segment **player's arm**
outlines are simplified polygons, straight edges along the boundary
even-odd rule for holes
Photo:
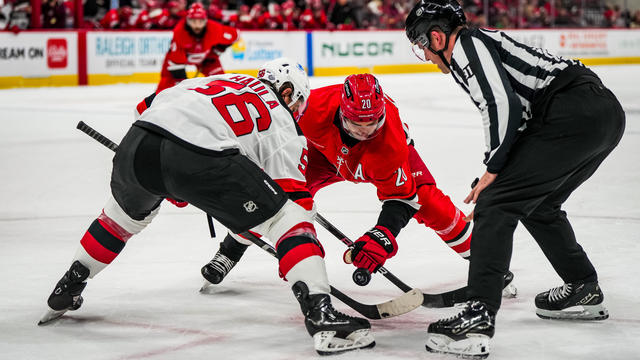
[[[398,248],[395,237],[399,234],[400,230],[405,227],[413,216],[418,211],[419,207],[415,182],[411,174],[408,161],[406,161],[393,172],[382,178],[374,179],[373,183],[376,187],[379,199],[384,202],[376,225],[357,240],[350,251],[351,259],[344,258],[346,262],[352,262],[356,267],[365,268],[372,272],[384,265],[385,261],[395,255]]]
[[[220,25],[219,31],[219,35],[216,44],[212,48],[211,52],[217,57],[221,56],[224,51],[229,47],[237,40],[238,36],[238,32],[236,28],[224,25]]]
[[[501,64],[499,56],[490,37],[479,31],[479,37],[467,36],[460,38],[462,47],[467,58],[472,75],[467,71],[466,75],[462,69],[456,69],[456,73],[460,78],[467,79],[469,92],[473,100],[481,112],[482,116],[487,148],[484,161],[487,166],[487,171],[494,174],[498,173],[505,164],[510,149],[516,139],[518,131],[522,124],[522,105],[520,100],[511,85],[506,71]]]
[[[170,45],[169,53],[167,55],[167,69],[171,76],[178,81],[181,81],[187,78],[186,70],[187,62],[187,54],[185,49],[179,45],[178,39],[175,35]]]

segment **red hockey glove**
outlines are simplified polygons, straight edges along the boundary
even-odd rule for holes
[[[385,226],[377,226],[368,231],[355,242],[353,247],[345,252],[345,258],[350,251],[351,255],[351,260],[354,265],[359,268],[366,268],[372,273],[376,271],[379,267],[383,266],[386,260],[394,256],[397,251],[397,244],[394,236]],[[346,258],[344,262],[348,262]]]
[[[180,208],[186,207],[188,204],[188,202],[180,200],[178,200],[170,198],[165,198],[166,200],[170,202],[177,207]]]

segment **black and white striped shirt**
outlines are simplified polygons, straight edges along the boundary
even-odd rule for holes
[[[489,172],[498,173],[505,164],[508,153],[518,134],[526,128],[526,123],[532,116],[532,104],[535,98],[541,94],[562,71],[571,66],[583,66],[579,61],[566,59],[549,54],[546,50],[530,47],[515,41],[503,32],[484,29],[463,29],[458,34],[452,54],[451,63],[452,74],[457,83],[468,93],[476,106],[481,111],[487,148],[484,161]]]

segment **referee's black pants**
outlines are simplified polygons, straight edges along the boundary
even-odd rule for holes
[[[505,167],[501,170],[494,182],[480,193],[474,212],[474,222],[468,283],[470,299],[484,301],[491,308],[497,311],[500,307],[504,273],[508,270],[512,252],[513,234],[519,220],[526,227],[556,271],[565,283],[581,280],[597,281],[596,271],[582,248],[577,242],[572,228],[561,206],[575,189],[591,176],[602,162],[620,141],[625,127],[625,116],[621,106],[613,94],[597,80],[568,88],[555,94],[548,106],[545,116],[532,119],[529,127],[514,144]]]

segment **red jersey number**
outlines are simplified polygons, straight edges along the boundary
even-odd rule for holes
[[[191,89],[205,95],[212,95],[214,96],[211,100],[219,113],[231,128],[236,136],[240,136],[250,134],[253,130],[256,123],[259,132],[269,129],[272,120],[269,111],[258,95],[254,93],[248,92],[240,94],[228,93],[220,96],[216,96],[221,93],[228,87],[238,90],[244,88],[245,85],[223,80],[216,80],[207,84],[205,88],[197,88]],[[255,125],[248,106],[253,107],[259,116],[255,120]],[[240,119],[234,119],[231,113],[240,114]]]
[[[307,148],[303,148],[302,154],[300,160],[300,165],[299,163],[298,168],[304,177],[305,175],[306,177],[306,172],[308,164],[308,150]]]

